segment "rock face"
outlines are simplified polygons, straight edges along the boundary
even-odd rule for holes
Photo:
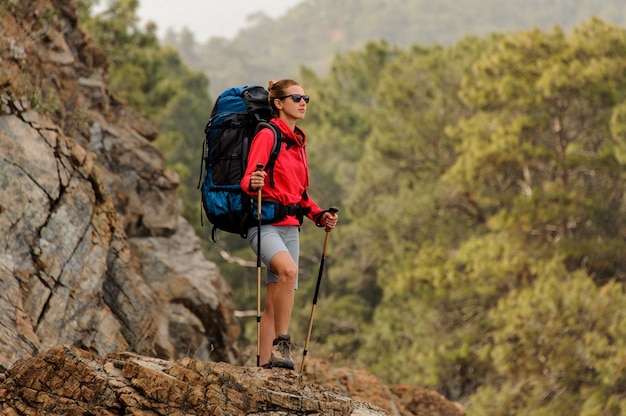
[[[131,351],[168,360],[191,356],[201,359],[211,358],[234,363],[238,360],[237,341],[240,329],[233,315],[233,294],[216,267],[202,256],[200,240],[179,213],[180,202],[176,195],[178,176],[164,169],[163,157],[150,143],[157,135],[157,130],[108,93],[106,81],[106,58],[78,27],[76,12],[70,1],[33,0],[3,2],[0,26],[0,248],[0,369],[6,369],[18,360],[60,344],[69,344],[103,355],[112,351]]]
[[[241,330],[234,316],[234,296],[215,264],[204,259],[199,238],[179,213],[178,176],[164,168],[163,157],[151,144],[159,132],[107,91],[105,55],[81,32],[72,0],[4,0],[0,4],[0,255],[0,415],[172,415],[293,415],[463,415],[462,409],[433,392],[405,386],[389,389],[368,372],[339,369],[310,359],[303,375],[287,371],[241,367],[250,355],[240,352],[237,342]]]

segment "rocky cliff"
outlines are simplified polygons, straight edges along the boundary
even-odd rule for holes
[[[237,344],[240,328],[234,316],[233,293],[219,273],[218,267],[204,258],[199,240],[188,223],[180,216],[176,174],[165,169],[162,155],[150,144],[159,132],[107,91],[107,58],[80,29],[75,8],[70,0],[0,0],[0,323],[0,415],[53,414],[200,414],[221,415],[254,414],[462,414],[462,410],[435,393],[405,386],[388,389],[366,372],[334,369],[312,359],[303,375],[280,370],[267,371],[247,366]]]
[[[0,366],[6,368],[17,360],[59,344],[70,344],[99,354],[128,350],[169,360],[190,355],[205,360],[211,350],[213,359],[236,362],[239,327],[233,316],[233,295],[215,265],[203,259],[200,242],[189,225],[179,214],[179,202],[176,195],[177,175],[164,169],[163,157],[149,142],[158,136],[156,129],[108,93],[106,81],[106,58],[78,27],[76,12],[69,1],[34,1],[2,2],[0,73],[0,150],[0,296],[2,339],[0,346]]]

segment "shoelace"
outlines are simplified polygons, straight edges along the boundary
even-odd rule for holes
[[[290,355],[291,347],[291,343],[286,340],[282,340],[277,343],[277,345],[278,349],[283,357],[287,357]]]

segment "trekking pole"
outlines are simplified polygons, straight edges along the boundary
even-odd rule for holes
[[[257,194],[257,314],[256,318],[257,324],[257,355],[256,360],[257,368],[260,364],[260,338],[261,306],[261,230],[262,216],[261,212],[262,198],[262,188],[259,188]],[[259,163],[256,170],[262,172],[264,165]]]
[[[300,371],[301,374],[304,369],[304,365],[306,356],[308,352],[308,346],[312,330],[312,325],[319,293],[320,286],[326,255],[327,248],[331,229],[326,226],[325,232],[326,232],[320,264],[312,306],[308,325],[308,329],[305,343]],[[334,214],[340,210],[337,207],[331,206],[328,211]]]

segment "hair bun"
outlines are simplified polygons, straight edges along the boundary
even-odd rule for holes
[[[268,84],[268,89],[271,89],[276,82],[277,81],[271,80],[270,80]]]

